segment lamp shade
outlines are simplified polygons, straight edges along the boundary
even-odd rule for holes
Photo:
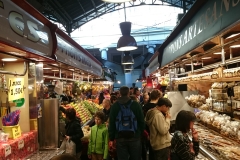
[[[134,64],[134,59],[131,57],[133,56],[127,55],[123,57],[122,62],[123,65],[132,64]]]
[[[122,60],[122,63],[123,65],[134,64],[134,60],[132,56],[128,54],[125,54],[125,55]]]
[[[102,0],[102,1],[110,3],[121,3],[133,1],[134,0]]]
[[[125,65],[124,66],[124,70],[133,70],[133,65],[129,64]]]
[[[137,49],[137,45],[136,41],[133,37],[129,35],[130,36],[126,35],[124,35],[121,37],[120,38],[117,44],[117,50],[120,51],[130,51],[135,50]]]
[[[122,22],[121,24],[120,22],[120,27],[122,35],[118,41],[117,46],[117,50],[120,51],[129,51],[137,49],[137,44],[135,38],[130,35],[131,29],[131,22]]]

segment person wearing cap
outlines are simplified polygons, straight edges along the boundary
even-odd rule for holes
[[[148,125],[150,132],[150,143],[153,149],[154,155],[154,160],[168,160],[170,152],[171,141],[170,132],[169,134],[170,125],[170,121],[171,117],[169,113],[169,109],[173,106],[170,100],[166,98],[160,98],[157,103],[157,106],[154,108],[149,110],[146,115],[145,120],[147,125]]]

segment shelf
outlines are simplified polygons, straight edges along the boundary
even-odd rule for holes
[[[173,82],[176,84],[184,84],[193,83],[210,82],[214,83],[215,82],[227,82],[240,81],[240,77],[233,77],[229,78],[221,78],[215,79],[201,80],[195,80],[184,82]]]

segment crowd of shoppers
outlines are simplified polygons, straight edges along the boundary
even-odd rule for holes
[[[192,112],[183,110],[178,113],[176,120],[176,130],[172,138],[169,133],[171,116],[169,111],[172,106],[171,100],[164,98],[161,91],[157,89],[153,89],[150,93],[145,93],[141,94],[138,88],[129,88],[125,86],[122,86],[119,91],[112,93],[109,98],[104,98],[100,94],[101,100],[99,101],[103,106],[103,110],[96,113],[94,117],[95,119],[95,124],[92,128],[88,148],[88,158],[94,160],[141,160],[146,160],[148,156],[148,160],[194,160],[199,151],[198,135],[196,131],[193,127],[193,124],[196,118]],[[66,115],[69,120],[66,126],[67,132],[65,139],[72,139],[77,145],[76,151],[77,153],[81,152],[81,147],[78,140],[83,136],[79,121],[72,115],[74,112],[73,110],[69,116],[70,111],[66,112]],[[190,140],[187,134],[191,131],[193,139]],[[122,115],[129,113],[128,119],[127,117]],[[125,126],[130,125],[132,128],[130,129]],[[79,131],[79,135],[75,133]],[[79,160],[79,155],[76,156]],[[75,125],[69,125],[70,123]],[[69,131],[69,126],[71,126]]]

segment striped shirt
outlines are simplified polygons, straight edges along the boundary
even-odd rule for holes
[[[171,160],[194,160],[197,155],[199,151],[199,142],[193,141],[191,142],[189,138],[186,134],[184,134],[180,131],[176,131],[171,141]],[[193,143],[193,148],[195,152],[196,153],[190,152],[190,143]]]

